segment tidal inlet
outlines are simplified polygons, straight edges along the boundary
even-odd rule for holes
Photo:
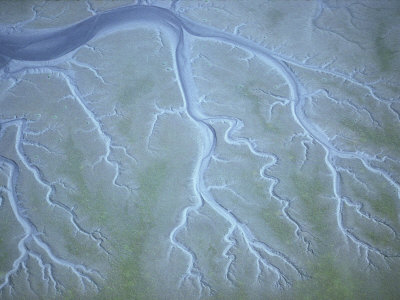
[[[31,1],[5,1],[0,1],[0,299],[250,299],[400,299],[400,1],[269,1],[265,0]]]

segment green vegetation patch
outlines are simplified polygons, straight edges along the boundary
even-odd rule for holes
[[[382,189],[379,189],[379,193],[377,199],[374,200],[376,201],[371,201],[370,204],[373,209],[381,215],[389,219],[394,223],[398,223],[398,218],[396,206],[396,200],[394,195],[391,195],[386,191]]]
[[[314,230],[323,235],[329,234],[330,231],[327,222],[327,217],[332,214],[331,207],[325,204],[324,201],[321,201],[321,197],[325,191],[325,185],[318,176],[318,172],[304,173],[294,172],[290,177],[292,184],[295,190],[295,194],[302,204],[298,206],[304,206],[304,212],[307,216],[308,221],[312,223]]]
[[[140,187],[138,197],[137,209],[134,215],[130,215],[126,212],[121,215],[120,223],[126,219],[128,224],[133,224],[128,227],[121,226],[118,234],[118,238],[114,240],[116,249],[120,251],[119,255],[115,256],[115,259],[108,283],[102,292],[98,297],[100,299],[154,299],[154,288],[152,288],[154,278],[147,274],[143,267],[142,262],[146,249],[145,245],[149,235],[150,231],[154,228],[156,220],[155,211],[158,203],[161,199],[163,187],[168,177],[168,167],[166,161],[156,161],[145,168],[138,175]]]
[[[279,241],[286,245],[293,245],[294,230],[282,212],[278,205],[274,205],[271,207],[266,208],[261,211],[263,219],[267,225],[273,232],[275,236],[279,239]]]
[[[377,146],[381,148],[385,148],[397,152],[400,148],[400,128],[393,123],[385,122],[382,125],[383,129],[370,127],[356,122],[352,119],[347,118],[341,120],[340,123],[343,126],[349,129],[356,134],[356,137],[353,144],[361,144],[369,143]]]
[[[391,234],[382,234],[382,232],[379,232],[372,230],[365,229],[367,230],[363,230],[363,234],[365,234],[368,240],[372,242],[373,245],[378,245],[384,247],[384,249],[391,249],[395,250],[395,254],[400,252],[400,245],[399,240],[395,240]]]
[[[60,173],[65,175],[69,177],[77,187],[77,191],[72,197],[75,203],[79,204],[79,207],[84,209],[86,211],[90,208],[90,204],[91,196],[85,177],[84,170],[86,163],[86,159],[84,153],[76,146],[72,136],[71,133],[65,141],[64,147],[66,154],[66,159],[60,169]]]
[[[346,299],[368,299],[366,298],[362,298],[367,296],[365,292],[362,292],[361,285],[361,278],[351,272],[350,268],[346,266],[343,261],[339,260],[338,256],[331,252],[328,252],[317,258],[315,262],[310,265],[309,269],[309,273],[312,274],[312,278],[304,281],[296,281],[291,292],[296,297],[290,297],[290,299],[313,299],[317,300]]]
[[[155,82],[149,77],[141,77],[133,81],[128,85],[122,86],[118,94],[117,99],[118,102],[125,106],[131,105],[140,100],[141,98],[150,93],[155,85]]]
[[[126,118],[126,117],[118,121],[117,126],[119,133],[126,137],[130,137],[132,134],[132,121],[130,118]]]
[[[374,210],[373,211],[379,215],[379,217],[390,220],[393,224],[398,224],[399,220],[398,219],[396,201],[396,197],[394,194],[390,194],[388,190],[383,187],[371,186],[371,188],[375,190],[373,194],[365,192],[361,192],[361,191],[354,188],[352,190],[355,197],[365,203]]]
[[[246,99],[250,99],[256,102],[260,101],[261,99],[260,95],[257,94],[252,88],[256,83],[256,81],[250,81],[243,85],[239,85],[238,87],[238,91],[239,95],[240,95],[246,98]]]
[[[397,52],[393,49],[389,48],[385,42],[383,35],[385,31],[385,26],[386,25],[380,24],[379,28],[378,35],[376,38],[374,43],[376,48],[376,52],[377,58],[381,72],[385,72],[389,71],[393,69],[395,63],[394,60],[396,53]]]

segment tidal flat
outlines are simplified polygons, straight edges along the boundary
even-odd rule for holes
[[[228,1],[218,0],[68,1],[7,1],[0,1],[0,299],[398,299],[400,295],[400,119],[400,55],[400,4],[395,1]]]

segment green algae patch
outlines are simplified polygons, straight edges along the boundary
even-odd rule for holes
[[[89,214],[93,221],[98,221],[98,217],[105,213],[101,210],[107,201],[106,196],[107,194],[105,190],[108,183],[103,184],[100,182],[90,184],[86,178],[88,174],[85,174],[85,168],[88,168],[88,162],[84,153],[76,145],[71,135],[70,134],[66,140],[64,148],[66,152],[66,159],[59,171],[70,178],[76,186],[76,192],[71,193],[71,199],[77,204],[79,209],[83,209],[85,212],[89,212],[91,208],[95,207],[96,209],[95,214]],[[101,177],[95,180],[101,181]],[[104,216],[100,218],[104,220]]]
[[[354,144],[360,144],[370,143],[378,147],[383,148],[396,152],[400,149],[400,128],[393,123],[385,122],[382,125],[383,128],[373,128],[356,122],[352,119],[341,119],[340,124],[354,133],[355,137]]]
[[[138,179],[140,192],[139,196],[140,200],[139,199],[140,203],[157,200],[162,190],[162,186],[166,178],[167,172],[167,161],[159,161],[146,168],[143,172],[139,174]]]
[[[381,176],[375,175],[372,177],[367,177],[363,179],[368,187],[368,189],[350,180],[344,180],[343,182],[344,190],[351,199],[361,199],[365,210],[373,216],[390,221],[391,224],[399,224],[399,218],[397,212],[397,194],[395,188]],[[365,168],[364,171],[368,171]]]
[[[290,176],[291,181],[295,190],[295,193],[301,202],[304,208],[304,212],[307,216],[307,220],[312,224],[313,229],[317,232],[321,234],[326,234],[330,232],[329,226],[326,221],[326,217],[331,213],[331,207],[325,204],[324,201],[321,201],[321,198],[326,190],[325,184],[322,181],[318,176],[318,172],[313,172],[314,176],[296,172]]]
[[[356,275],[358,274],[352,272],[351,268],[346,265],[338,256],[333,253],[328,252],[318,257],[314,263],[311,263],[307,269],[312,276],[312,278],[307,280],[296,281],[293,286],[291,291],[289,292],[292,296],[285,299],[287,299],[327,300],[336,299],[368,299],[367,294],[361,289],[361,278]]]
[[[137,234],[137,232],[125,232],[127,238],[130,238],[129,243],[125,243],[122,247],[123,252],[128,252],[118,255],[112,263],[112,269],[108,276],[108,281],[100,294],[95,299],[150,299],[152,293],[151,288],[147,283],[142,273],[141,263],[140,260],[143,250],[143,245],[145,238],[145,234]]]
[[[379,194],[377,199],[375,201],[371,201],[370,204],[373,209],[381,215],[391,220],[395,225],[399,221],[397,212],[396,201],[395,196],[390,194],[383,190],[381,190]]]
[[[259,298],[254,298],[249,288],[248,283],[242,282],[235,282],[235,286],[229,289],[230,290],[226,289],[219,291],[217,290],[215,294],[215,295],[209,299],[222,300],[244,300],[257,299]]]
[[[248,99],[250,99],[256,102],[260,101],[261,99],[260,95],[257,94],[252,87],[258,83],[255,81],[250,81],[243,85],[239,85],[238,88],[238,94]]]
[[[269,25],[277,26],[284,20],[285,14],[280,10],[272,8],[268,9],[266,18],[269,22]]]
[[[119,207],[113,207],[108,203],[113,200],[109,198],[110,192],[104,191],[109,184],[101,184],[101,178],[92,183],[85,180],[84,167],[87,163],[85,154],[79,149],[70,135],[67,139],[64,147],[67,158],[60,171],[71,179],[76,187],[76,191],[71,194],[71,198],[78,207],[87,213],[92,224],[101,225],[110,235],[107,241],[111,248],[112,255],[110,259],[111,269],[107,275],[108,281],[96,299],[148,299],[153,297],[152,277],[143,270],[143,260],[145,247],[149,234],[154,227],[156,222],[154,215],[157,207],[157,203],[161,198],[164,184],[168,174],[167,161],[156,161],[139,171],[138,178],[139,187],[135,207],[130,213],[128,209],[122,209],[123,205]],[[68,231],[65,235],[67,251],[76,256],[82,255],[82,251],[91,251],[92,247],[87,248],[84,244],[75,242],[73,237],[69,237]],[[123,226],[117,224],[125,224]]]
[[[376,245],[384,248],[385,249],[393,249],[395,253],[399,253],[400,251],[400,244],[398,239],[393,238],[393,235],[389,234],[382,234],[382,232],[376,232],[369,230],[363,230],[363,232],[368,240],[368,241],[372,242],[373,245]]]
[[[334,244],[330,248],[328,244],[322,253],[308,261],[306,268],[312,277],[310,279],[295,281],[291,289],[284,292],[280,299],[322,300],[341,299],[349,300],[356,299],[398,299],[399,291],[399,287],[398,283],[400,275],[399,268],[394,265],[392,270],[384,269],[374,269],[368,266],[364,260],[365,266],[360,268],[360,265],[346,253],[333,252]]]
[[[154,89],[155,83],[150,77],[142,77],[133,81],[131,85],[126,85],[121,87],[117,96],[117,101],[125,107],[133,104],[148,94]]]
[[[375,39],[374,43],[376,51],[376,55],[379,66],[381,72],[385,72],[393,70],[396,64],[395,63],[395,58],[397,51],[394,51],[396,50],[390,48],[385,41],[385,39],[383,36],[386,30],[385,25],[381,23],[379,26],[378,35]]]
[[[124,136],[129,138],[131,136],[132,130],[132,126],[133,122],[132,119],[126,117],[118,121],[117,126],[119,134],[120,133]]]
[[[372,196],[371,193],[361,193],[355,190],[354,189],[354,193],[359,199],[363,199],[373,210],[375,212],[382,218],[389,219],[393,224],[398,224],[399,221],[397,213],[396,198],[394,194],[390,194],[388,191],[378,187],[377,189],[375,186],[376,190]]]
[[[68,252],[70,254],[77,258],[91,258],[99,256],[99,250],[96,243],[94,243],[85,236],[86,240],[77,240],[77,235],[73,233],[69,226],[65,226],[60,233],[62,237],[65,248]]]
[[[9,240],[11,236],[17,235],[22,237],[23,230],[19,224],[16,220],[11,210],[11,208],[7,198],[7,202],[2,204],[0,208],[1,215],[0,224],[0,281],[1,283],[4,278],[4,276],[8,270],[12,265],[12,260],[15,259],[17,254],[14,249],[16,249],[18,241],[17,239],[11,242]],[[5,201],[6,197],[3,197],[3,201]]]
[[[79,190],[79,194],[88,196],[88,189],[86,183],[85,177],[83,173],[84,166],[86,161],[84,153],[79,149],[76,146],[71,134],[66,139],[64,147],[66,154],[66,159],[59,171],[63,174],[69,176],[77,186],[78,190]]]
[[[390,71],[393,67],[393,60],[395,56],[396,52],[397,51],[394,51],[388,47],[386,45],[383,38],[381,37],[377,37],[375,41],[376,50],[380,68],[380,71],[385,72]]]
[[[266,224],[267,224],[268,228],[272,230],[274,236],[282,243],[286,245],[293,245],[294,229],[288,222],[289,222],[283,214],[281,209],[277,207],[270,207],[262,210],[262,217]]]
[[[125,224],[130,224],[130,226],[121,228],[113,237],[115,250],[119,251],[119,255],[114,257],[108,283],[104,288],[101,297],[99,294],[98,299],[155,299],[152,274],[148,274],[144,267],[143,263],[146,247],[145,247],[148,237],[156,222],[155,215],[155,210],[161,198],[163,187],[168,174],[167,161],[157,161],[142,170],[138,175],[139,186],[136,209],[133,215],[130,215],[126,212],[121,214],[120,218],[126,220]]]
[[[281,133],[281,129],[272,122],[265,122],[265,127],[268,132],[272,132],[277,135]],[[261,116],[261,113],[260,114]]]

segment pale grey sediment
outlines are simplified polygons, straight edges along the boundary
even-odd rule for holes
[[[300,263],[256,237],[250,228],[231,211],[223,206],[214,198],[204,180],[205,173],[215,153],[217,134],[212,122],[228,122],[230,125],[225,134],[225,142],[235,145],[246,145],[252,154],[273,161],[260,168],[260,177],[272,183],[269,190],[270,196],[281,201],[283,214],[287,220],[295,226],[295,235],[303,241],[307,251],[311,252],[309,240],[305,239],[302,226],[288,211],[290,200],[282,198],[274,191],[279,180],[265,172],[278,161],[274,155],[257,150],[257,145],[246,139],[233,137],[233,133],[239,126],[240,120],[229,116],[209,116],[202,112],[191,68],[190,55],[190,41],[195,38],[220,41],[248,51],[276,70],[288,85],[290,90],[290,103],[292,117],[303,130],[305,135],[319,144],[325,150],[325,163],[331,173],[333,194],[337,203],[336,216],[337,225],[343,236],[365,251],[365,261],[370,264],[369,254],[373,253],[383,258],[398,257],[398,253],[390,253],[362,239],[344,225],[343,218],[343,204],[353,207],[358,214],[372,222],[386,227],[397,237],[397,231],[385,221],[366,214],[356,205],[342,196],[339,169],[336,158],[359,160],[368,171],[383,177],[387,182],[395,188],[400,198],[400,184],[386,171],[370,164],[381,159],[363,152],[353,152],[340,150],[332,144],[332,139],[308,119],[304,112],[305,101],[309,94],[291,69],[291,65],[329,74],[348,81],[364,89],[377,101],[383,102],[393,111],[391,104],[393,100],[378,97],[372,87],[367,84],[341,73],[324,68],[307,65],[292,58],[287,58],[242,37],[195,23],[176,14],[170,10],[158,7],[137,5],[124,7],[101,13],[66,28],[51,30],[27,30],[10,34],[4,28],[0,34],[0,64],[3,70],[3,79],[15,72],[24,72],[37,62],[38,68],[43,68],[51,72],[58,72],[66,82],[71,92],[87,115],[92,121],[107,146],[107,153],[99,159],[104,159],[116,169],[113,184],[129,191],[128,187],[118,184],[119,164],[109,159],[110,150],[113,146],[111,138],[104,130],[101,122],[87,106],[79,92],[73,77],[65,71],[42,66],[40,62],[60,58],[84,46],[87,42],[128,26],[140,26],[149,24],[165,31],[174,47],[174,64],[176,76],[183,100],[184,110],[198,130],[201,137],[201,149],[192,173],[192,188],[198,199],[193,205],[185,207],[181,212],[177,223],[170,233],[171,248],[181,250],[188,259],[186,273],[181,276],[181,285],[189,279],[196,282],[200,297],[204,293],[212,294],[214,289],[208,282],[197,261],[196,253],[188,246],[178,240],[177,235],[186,227],[190,213],[197,211],[205,204],[209,205],[215,212],[231,225],[223,238],[227,245],[223,254],[227,261],[225,279],[234,285],[234,281],[229,273],[235,258],[229,254],[229,250],[235,246],[233,235],[238,233],[242,236],[249,252],[256,260],[258,268],[256,276],[260,276],[264,269],[270,270],[276,279],[275,284],[283,288],[292,283],[291,277],[265,257],[276,257],[291,270],[299,279],[308,277]],[[16,207],[13,211],[25,234],[18,247],[21,254],[8,274],[1,287],[8,285],[8,279],[23,262],[23,258],[30,253],[24,245],[27,237],[31,237],[51,258],[54,262],[71,268],[82,279],[91,279],[81,271],[81,266],[75,266],[52,255],[50,247],[34,235],[34,225],[23,218]],[[6,158],[0,159],[11,171],[10,179],[15,181],[18,173],[18,165]],[[71,220],[75,227],[86,234],[91,235],[76,222],[70,209],[64,206],[65,211],[71,214]],[[2,121],[2,129],[12,122],[22,131],[22,120]],[[38,172],[32,166],[30,170],[40,183],[50,186],[41,179]],[[17,71],[10,70],[7,64],[13,61],[19,61]],[[15,199],[15,195],[11,192],[10,199]],[[29,62],[29,66],[24,67],[24,61]],[[10,182],[10,190],[16,182]]]

